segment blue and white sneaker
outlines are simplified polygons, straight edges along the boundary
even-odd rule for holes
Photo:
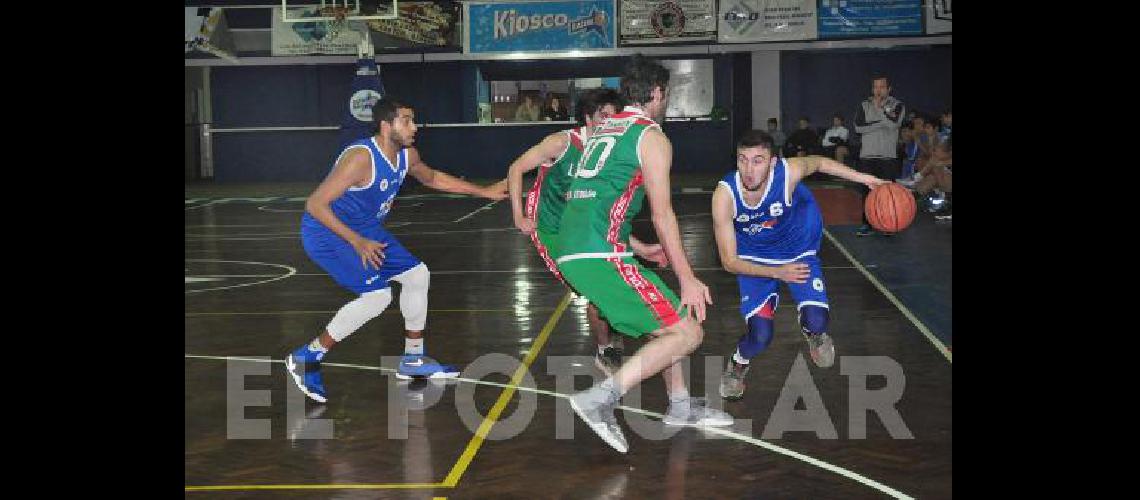
[[[327,401],[326,394],[320,369],[320,362],[326,352],[312,351],[307,343],[297,349],[288,356],[285,361],[286,368],[292,379],[299,389],[308,397],[323,404]]]
[[[405,380],[415,377],[436,378],[455,378],[460,374],[460,370],[456,366],[441,364],[432,358],[425,355],[413,355],[405,354],[402,358],[397,370],[396,377]]]

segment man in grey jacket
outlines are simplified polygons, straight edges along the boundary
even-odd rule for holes
[[[889,82],[886,76],[879,75],[873,78],[872,96],[861,102],[855,118],[855,131],[861,135],[861,142],[859,171],[884,179],[896,179],[900,176],[901,165],[897,157],[899,130],[906,115],[904,104],[891,96]],[[875,234],[864,213],[863,224],[856,233],[859,237]],[[870,191],[864,185],[859,186],[863,200]]]

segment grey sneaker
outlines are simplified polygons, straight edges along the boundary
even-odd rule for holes
[[[662,421],[665,425],[686,426],[731,426],[734,422],[734,418],[726,412],[708,407],[706,398],[696,398],[690,397],[685,402],[677,404],[670,404],[668,411]]]
[[[628,445],[614,414],[616,402],[606,403],[603,390],[595,387],[568,397],[571,407],[580,418],[604,441],[619,452],[624,453],[628,452]]]
[[[811,358],[816,365],[823,368],[829,367],[833,365],[835,357],[835,350],[830,336],[826,333],[811,335],[804,333],[805,340],[807,341]]]
[[[722,375],[719,388],[719,392],[722,398],[732,401],[736,401],[742,399],[745,388],[744,380],[751,365],[742,365],[737,363],[730,357],[725,370]]]
[[[595,360],[595,366],[608,376],[612,376],[621,366],[623,359],[623,351],[621,347],[605,347],[601,353],[596,353]]]

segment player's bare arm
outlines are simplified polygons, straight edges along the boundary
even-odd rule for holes
[[[372,264],[378,270],[384,257],[383,248],[388,245],[364,238],[344,224],[334,213],[330,204],[351,187],[363,187],[369,183],[373,174],[370,154],[365,148],[353,148],[339,160],[333,170],[308,198],[305,205],[306,211],[324,225],[353,246],[362,259],[362,265]]]
[[[655,263],[660,267],[668,267],[668,258],[661,244],[648,244],[643,242],[630,234],[630,243],[633,253],[637,256]]]
[[[712,303],[708,288],[696,278],[684,252],[675,215],[672,207],[669,175],[671,166],[672,150],[671,144],[663,133],[655,129],[650,129],[644,133],[639,148],[642,161],[641,167],[646,194],[651,211],[651,218],[659,239],[671,264],[680,281],[682,306],[688,306],[689,313],[695,313],[698,320],[702,322],[705,318],[705,306]]]
[[[529,149],[517,158],[509,167],[507,179],[513,217],[515,225],[526,234],[534,233],[535,227],[535,222],[525,216],[522,204],[522,179],[525,174],[533,170],[542,164],[552,162],[565,151],[569,141],[567,134],[562,131],[548,136],[542,141]]]
[[[424,162],[415,148],[408,148],[407,156],[408,166],[408,172],[419,181],[430,188],[451,193],[473,195],[495,200],[501,200],[507,196],[507,186],[506,180],[487,186],[480,186],[455,177],[441,171],[432,168]]]
[[[736,252],[736,236],[733,224],[734,202],[732,194],[728,188],[719,184],[714,193],[712,201],[712,208],[714,231],[718,252],[723,268],[730,273],[736,274],[778,279],[789,283],[805,283],[811,271],[806,263],[791,263],[778,266],[765,266],[752,263],[739,258]]]
[[[804,178],[816,172],[820,172],[863,184],[872,189],[879,185],[890,182],[871,175],[859,172],[841,163],[829,158],[821,156],[810,156],[806,157],[786,158],[786,162],[790,170],[789,175],[791,175],[790,184],[794,186]]]

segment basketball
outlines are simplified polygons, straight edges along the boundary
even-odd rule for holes
[[[887,183],[879,186],[872,190],[865,200],[865,210],[868,221],[878,231],[889,233],[896,233],[902,231],[913,222],[916,212],[916,203],[910,191],[896,183]]]

